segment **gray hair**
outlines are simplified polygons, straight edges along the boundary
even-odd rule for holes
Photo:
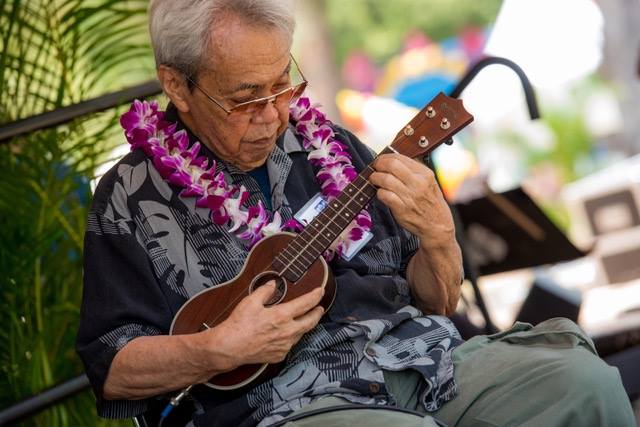
[[[164,65],[171,66],[191,78],[195,78],[200,70],[207,65],[206,54],[210,45],[212,28],[230,15],[240,18],[250,24],[274,28],[282,31],[292,39],[295,21],[289,1],[285,0],[151,0],[149,8],[149,29],[157,66]]]

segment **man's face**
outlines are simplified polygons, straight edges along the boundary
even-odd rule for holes
[[[292,85],[289,75],[290,64],[290,39],[278,30],[258,27],[253,28],[238,20],[231,18],[216,30],[208,58],[213,58],[206,69],[200,72],[195,82],[211,96],[223,104],[228,110],[237,104],[277,93]],[[288,106],[270,103],[252,114],[233,112],[229,115],[205,96],[199,89],[195,88],[185,96],[189,111],[181,111],[181,117],[200,139],[205,144],[218,156],[243,170],[250,170],[264,164],[275,145],[277,138],[285,131],[288,121]]]

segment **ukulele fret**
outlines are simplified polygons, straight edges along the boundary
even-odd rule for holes
[[[295,274],[300,276],[301,277],[304,273],[306,271],[304,268],[304,266],[297,266],[294,261],[287,266],[287,270],[288,269],[292,270]],[[295,267],[295,271],[293,271],[294,270]]]
[[[296,266],[296,270],[305,270],[323,253],[362,210],[375,194],[375,187],[366,179],[374,170],[368,165],[354,180],[344,188],[340,195],[333,200],[328,205],[288,246],[286,252],[290,255],[293,248],[297,254],[289,263],[280,261],[282,271],[290,281],[296,281],[301,276],[288,267],[297,263],[301,263]],[[286,274],[288,272],[294,275]]]

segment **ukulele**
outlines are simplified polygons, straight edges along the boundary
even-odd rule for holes
[[[233,279],[202,291],[190,298],[180,309],[173,320],[170,331],[172,335],[197,333],[216,326],[227,318],[241,300],[259,287],[272,280],[276,282],[276,290],[266,305],[273,305],[289,301],[305,294],[318,287],[325,287],[325,292],[320,304],[327,312],[335,298],[336,286],[330,269],[322,255],[332,243],[376,194],[376,189],[367,179],[374,170],[370,164],[318,215],[305,228],[300,234],[281,232],[262,239],[251,249],[240,273]],[[397,135],[390,146],[386,147],[381,154],[397,153],[412,157],[429,153],[472,121],[473,117],[464,109],[462,102],[440,93],[411,120]],[[258,380],[266,380],[274,369],[268,369],[269,363],[244,365],[228,372],[215,375],[205,384],[215,389],[226,390],[238,389]]]

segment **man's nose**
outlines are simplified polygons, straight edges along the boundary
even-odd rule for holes
[[[279,112],[275,103],[275,99],[265,101],[265,103],[254,117],[254,122],[259,123],[269,123],[274,121],[279,117]]]

